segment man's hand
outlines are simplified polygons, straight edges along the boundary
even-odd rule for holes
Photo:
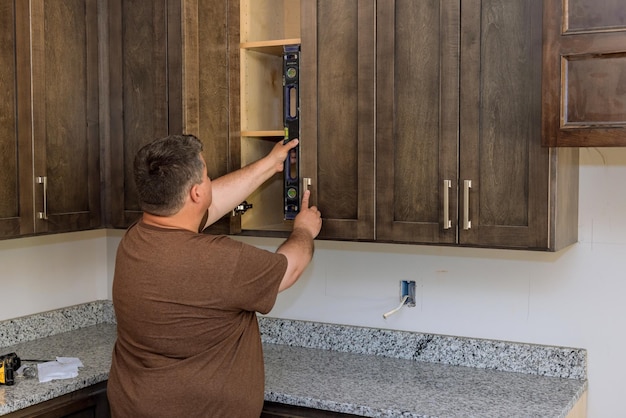
[[[302,200],[300,210],[294,221],[294,230],[299,229],[306,230],[313,240],[319,234],[322,224],[321,214],[316,206],[309,207],[310,195],[310,190],[305,190]]]
[[[284,162],[290,151],[298,145],[298,140],[294,139],[285,144],[281,141],[278,141],[267,155],[252,163],[238,170],[229,173],[216,179],[212,180],[212,203],[208,210],[208,217],[203,227],[207,227],[229,212],[248,197],[252,193],[266,181],[278,172],[282,172],[284,168]]]
[[[290,151],[298,145],[299,141],[298,139],[294,139],[284,144],[282,140],[277,142],[271,151],[267,156],[273,163],[273,165],[275,168],[276,172],[282,172],[284,168],[284,162],[288,155]]]
[[[277,249],[277,253],[285,255],[288,261],[288,266],[284,276],[279,287],[279,291],[283,291],[293,285],[297,280],[310,262],[312,258],[314,250],[314,239],[318,234],[321,228],[322,222],[321,215],[316,206],[309,207],[310,191],[306,190],[303,195],[300,212],[295,218],[293,230],[288,239]]]

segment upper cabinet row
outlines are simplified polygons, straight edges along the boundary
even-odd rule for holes
[[[560,79],[549,78],[553,63],[542,66],[542,58],[563,51],[542,47],[542,39],[554,35],[557,16],[536,0],[462,0],[439,0],[156,0],[79,0],[63,2],[0,0],[3,44],[13,46],[2,50],[0,82],[11,99],[2,103],[1,139],[3,172],[0,181],[0,237],[108,226],[124,228],[140,216],[132,175],[132,158],[138,149],[153,138],[173,133],[193,133],[203,141],[209,176],[218,177],[266,154],[283,136],[282,45],[300,44],[300,178],[309,178],[314,200],[325,218],[320,238],[330,239],[556,250],[577,241],[578,154],[575,148],[542,147],[542,134],[570,128],[546,123],[565,101],[549,102]],[[280,173],[247,199],[252,208],[224,218],[212,228],[212,232],[284,236],[292,225],[283,219],[283,181]],[[569,68],[581,79],[591,71],[578,55]],[[624,69],[624,60],[614,47],[603,61]],[[586,93],[569,86],[570,96],[580,103]],[[613,110],[610,130],[621,128],[617,110]],[[606,40],[620,35],[620,25],[613,23]],[[561,48],[568,48],[567,35],[560,35]],[[615,73],[607,82],[623,83]],[[40,171],[37,160],[48,164]],[[575,36],[589,36],[580,29]]]
[[[286,15],[282,0],[270,2],[244,2],[257,28],[275,28],[274,20],[300,18],[301,60],[301,178],[310,178],[314,202],[320,207],[324,220],[320,237],[331,239],[556,250],[577,241],[578,153],[576,149],[558,149],[541,147],[541,2],[526,0],[510,2],[475,0],[461,10],[460,1],[393,1],[301,0],[299,10],[292,16]],[[269,81],[277,87],[273,96],[280,100],[280,73],[272,67],[258,67],[258,84]],[[268,219],[266,226],[251,233],[266,233],[275,223],[257,211],[256,205],[241,217],[245,232],[246,216]],[[267,200],[280,205],[282,189],[261,191],[260,206]],[[241,93],[250,89],[251,76],[242,70]],[[242,98],[241,116],[258,110]],[[280,215],[280,206],[272,213]]]

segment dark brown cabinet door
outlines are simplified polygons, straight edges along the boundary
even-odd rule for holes
[[[238,142],[230,138],[238,135],[231,118],[239,112],[231,111],[238,97],[236,90],[229,94],[232,67],[238,64],[238,30],[233,32],[233,27],[238,25],[238,2],[222,0],[196,0],[192,1],[170,0],[157,2],[138,0],[114,0],[109,2],[110,38],[110,71],[111,111],[110,154],[111,178],[107,193],[110,197],[111,227],[127,227],[141,215],[133,179],[133,159],[139,148],[156,138],[171,134],[194,134],[203,142],[209,177],[215,178],[239,166]],[[215,225],[213,232],[230,232],[238,228],[236,221],[228,217]],[[229,48],[235,38],[237,43]]]
[[[35,204],[36,215],[35,233],[73,231],[99,227],[101,223],[100,190],[100,165],[97,6],[96,0],[70,0],[59,2],[31,0],[32,85],[33,139],[34,146]]]
[[[7,100],[3,101],[2,124],[2,157],[3,166],[0,189],[3,198],[0,204],[0,236],[4,238],[29,234],[74,231],[95,228],[101,226],[98,61],[97,4],[95,0],[78,0],[59,2],[47,2],[36,0],[28,2],[3,0],[0,5],[3,9],[1,31],[3,39],[1,79],[3,90],[8,92]]]
[[[459,243],[492,245],[503,244],[528,246],[534,236],[538,240],[547,233],[548,214],[541,210],[543,205],[547,206],[550,150],[540,147],[541,71],[541,11],[540,2],[529,0],[507,2],[484,0],[478,1],[463,14],[461,56],[464,71],[461,76],[461,161],[460,192],[464,204],[469,204],[469,208],[463,207]]]
[[[347,0],[325,1],[302,0],[301,23],[302,38],[301,71],[301,176],[312,179],[312,199],[322,212],[323,224],[319,238],[357,240],[374,240],[374,69],[375,1]]]
[[[555,249],[575,242],[577,235],[577,189],[572,183],[577,183],[578,151],[560,152],[541,147],[541,82],[542,2],[534,0],[522,0],[507,2],[495,0],[478,0],[468,7],[463,9],[461,27],[460,128],[460,160],[459,193],[462,207],[459,224],[459,243],[463,245],[539,249]],[[560,196],[556,194],[559,188],[566,188],[569,181],[568,195]],[[564,221],[557,232],[556,219],[562,216]]]
[[[134,157],[139,148],[154,139],[171,133],[182,133],[181,104],[181,70],[180,1],[111,0],[109,4],[109,78],[111,127],[110,132],[110,182],[105,182],[106,193],[110,196],[111,214],[110,225],[116,227],[126,227],[140,216],[141,212],[138,204],[132,170]],[[172,45],[171,51],[167,45]]]
[[[626,146],[626,8],[622,0],[545,0],[544,11],[543,89],[543,143],[547,146],[581,147],[592,146]]]
[[[458,118],[459,107],[458,78],[459,69],[458,54],[459,20],[460,6],[458,0],[448,1],[431,0],[427,1],[398,0],[377,3],[377,51],[376,140],[377,212],[376,235],[378,241],[425,243],[455,243],[457,238]]]
[[[241,157],[239,110],[240,106],[239,83],[239,2],[230,0],[195,0],[185,2],[183,33],[184,56],[183,109],[183,132],[195,134],[203,143],[203,155],[207,165],[209,178],[217,178],[240,167]],[[238,233],[241,229],[241,216],[227,215],[207,229],[212,233]]]
[[[18,55],[18,50],[28,50],[29,40],[29,28],[16,22],[28,22],[28,5],[14,0],[0,0],[0,61],[0,88],[4,98],[0,104],[0,238],[8,238],[32,233],[34,229],[32,194],[33,178],[31,164],[32,145],[30,117],[30,101],[29,58],[23,54]]]

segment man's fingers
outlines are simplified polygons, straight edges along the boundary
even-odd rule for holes
[[[306,189],[308,190],[305,190],[302,198],[302,202],[301,204],[302,208],[306,209],[309,208],[310,192],[310,190]]]
[[[290,150],[294,148],[298,145],[299,141],[297,138],[292,140],[291,140],[285,144],[283,144],[289,148],[289,150]]]

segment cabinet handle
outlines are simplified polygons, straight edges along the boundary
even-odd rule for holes
[[[312,179],[311,178],[303,177],[302,182],[303,180],[303,187],[304,191],[308,190],[312,183]]]
[[[38,219],[47,220],[48,220],[47,203],[47,176],[37,176],[36,179],[36,183],[38,184],[42,184],[43,186],[43,210],[42,212],[38,212]]]
[[[449,212],[449,191],[451,187],[451,180],[443,180],[443,229],[451,229],[451,222]]]
[[[463,230],[467,230],[471,229],[471,221],[469,218],[469,194],[472,187],[472,180],[464,180],[464,205],[463,226]]]

